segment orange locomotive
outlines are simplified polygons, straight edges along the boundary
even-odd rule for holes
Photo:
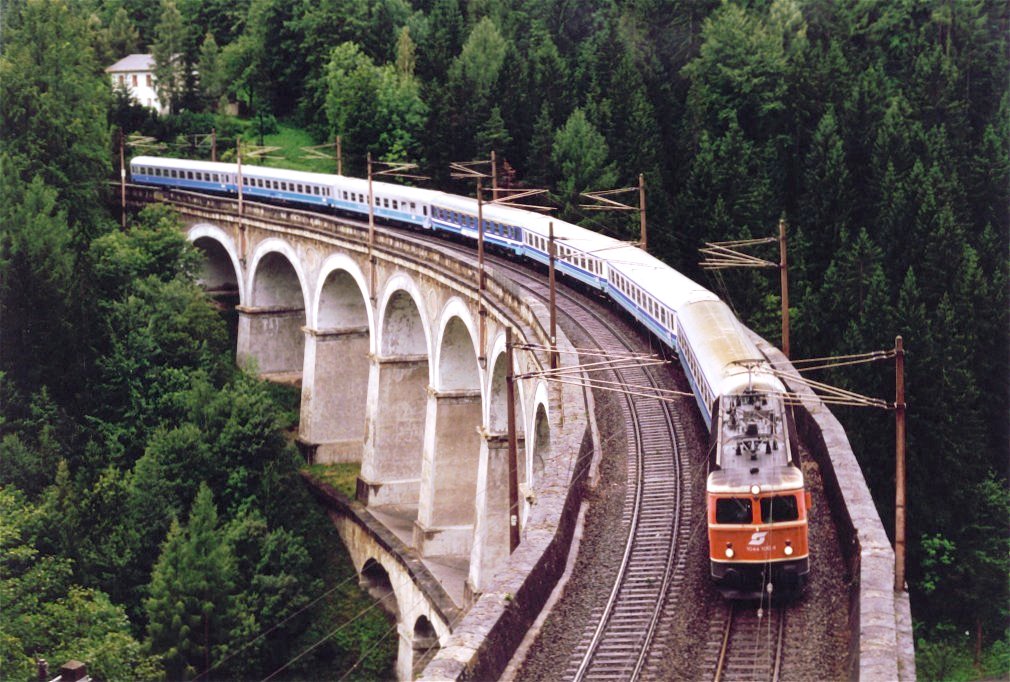
[[[747,386],[740,391],[722,395],[714,411],[712,459],[707,484],[707,506],[711,575],[724,595],[735,598],[753,597],[776,589],[789,592],[801,589],[809,571],[808,532],[809,494],[805,492],[803,477],[795,458],[795,433],[790,412],[786,409],[781,381],[751,368],[747,372]]]

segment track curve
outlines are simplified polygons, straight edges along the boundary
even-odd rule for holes
[[[586,624],[582,640],[573,652],[563,676],[567,679],[583,680],[660,678],[662,672],[654,661],[654,647],[661,642],[676,602],[690,528],[693,495],[687,481],[691,465],[689,449],[685,441],[680,402],[649,395],[650,391],[663,388],[654,368],[622,362],[620,368],[610,369],[611,379],[627,387],[641,387],[634,395],[625,393],[621,402],[628,439],[627,482],[622,520],[627,533],[623,555],[605,606],[593,613],[593,622]],[[558,296],[558,312],[597,343],[595,351],[585,350],[584,362],[591,363],[606,357],[625,356],[635,351],[635,343],[607,319],[608,313],[576,296]],[[509,277],[533,295],[548,300],[548,286],[529,272],[500,259],[494,265],[509,270]]]

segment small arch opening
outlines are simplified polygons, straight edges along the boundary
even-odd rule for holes
[[[543,474],[546,462],[552,458],[552,448],[550,426],[545,407],[540,404],[537,409],[535,424],[535,433],[531,472],[533,481],[538,480]]]
[[[398,607],[393,587],[388,572],[380,563],[373,559],[368,559],[362,568],[359,580],[359,584],[372,598],[376,600],[384,611],[396,618],[398,614]]]
[[[439,651],[440,647],[438,635],[429,619],[422,614],[415,623],[413,637],[413,643],[414,659],[412,668],[414,678],[419,677],[427,665]]]

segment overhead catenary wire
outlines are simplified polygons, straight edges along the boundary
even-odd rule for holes
[[[656,358],[661,356],[654,354],[647,354],[632,352],[625,353],[602,350],[598,349],[573,347],[571,350],[563,349],[558,349],[554,352],[564,355],[588,356],[597,357],[609,357],[625,359],[650,358]],[[541,344],[529,343],[522,344],[514,344],[514,348],[518,350],[526,350],[538,352],[550,352],[555,350],[550,346]]]
[[[382,636],[371,645],[339,679],[338,682],[341,682],[347,678],[362,662],[380,645],[397,629],[397,623],[395,623],[387,629]]]
[[[273,678],[299,660],[347,627],[358,620],[366,614],[378,607],[387,599],[391,596],[395,596],[394,591],[375,601],[374,603],[360,611],[353,617],[332,630],[293,658],[262,679],[262,682],[266,682]]]
[[[896,354],[895,349],[889,349],[865,353],[822,357],[797,360],[792,360],[786,363],[778,362],[769,362],[774,367],[787,366],[791,364],[798,372],[803,372],[880,361],[894,358]]]
[[[194,678],[194,682],[207,675],[250,646],[270,633],[286,624],[289,621],[312,607],[320,601],[345,585],[352,580],[357,580],[356,572],[352,574],[332,587],[327,590],[310,602],[267,629],[232,652],[199,674]]]
[[[669,364],[669,361],[657,357],[640,359],[623,359],[605,360],[574,366],[566,366],[553,369],[542,369],[531,372],[517,374],[515,379],[523,379],[556,376],[613,370],[663,365]]]
[[[771,367],[770,372],[775,376],[781,379],[800,383],[816,391],[821,400],[827,403],[843,405],[877,407],[883,409],[894,409],[895,404],[881,399],[867,396],[831,385],[777,369]],[[784,396],[785,400],[789,401],[793,400],[803,402],[802,396],[788,391]]]

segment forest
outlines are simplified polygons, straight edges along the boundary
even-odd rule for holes
[[[210,156],[192,141],[216,128],[224,147],[289,130],[318,145],[341,138],[344,173],[363,174],[365,157],[418,163],[431,187],[473,193],[450,178],[450,162],[497,157],[503,184],[548,189],[555,215],[621,238],[638,238],[637,218],[603,217],[580,208],[580,192],[631,186],[646,178],[650,251],[721,295],[748,325],[776,344],[780,338],[778,272],[749,270],[712,275],[698,267],[706,242],[774,236],[781,218],[788,226],[792,358],[832,357],[888,349],[904,337],[908,426],[908,573],[921,678],[973,679],[1010,673],[1010,73],[1010,6],[997,0],[471,0],[0,0],[0,323],[0,606],[0,669],[6,679],[32,678],[35,658],[85,660],[100,679],[305,677],[322,667],[380,679],[390,673],[382,656],[360,658],[363,642],[382,637],[386,622],[356,623],[288,667],[293,658],[346,619],[346,570],[332,567],[333,532],[300,485],[297,458],[284,435],[297,417],[297,397],[236,370],[225,323],[196,284],[198,260],[167,210],[147,209],[122,232],[108,182],[118,177],[117,129],[160,140],[164,154]],[[837,408],[889,534],[894,526],[894,418],[889,410]],[[157,117],[113,87],[103,68],[136,51],[155,55],[157,88],[171,113]],[[894,366],[888,363],[838,367],[813,378],[893,402]]]

